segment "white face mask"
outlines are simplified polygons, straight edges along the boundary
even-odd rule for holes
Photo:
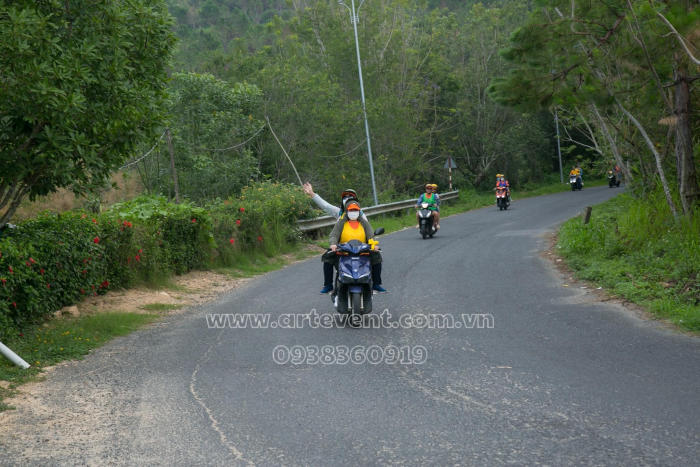
[[[357,220],[359,217],[359,211],[353,210],[352,211],[348,211],[348,218],[351,220]]]

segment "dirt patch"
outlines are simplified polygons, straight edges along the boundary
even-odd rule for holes
[[[182,311],[185,307],[209,301],[221,294],[231,290],[251,279],[233,278],[226,275],[210,271],[196,271],[177,277],[173,280],[174,287],[164,290],[156,290],[144,288],[140,288],[112,291],[103,296],[91,297],[76,305],[78,310],[81,315],[113,311],[144,313],[153,312],[143,307],[154,304],[179,305],[177,309],[171,310],[167,313],[177,313]]]
[[[88,200],[84,197],[75,195],[72,191],[62,188],[46,196],[38,197],[35,201],[24,200],[13,217],[15,221],[27,220],[35,217],[43,211],[48,211],[60,213],[76,209],[85,208]],[[112,175],[110,182],[100,193],[100,206],[104,209],[116,203],[125,201],[134,198],[144,191],[141,181],[136,172],[120,171]]]
[[[186,307],[210,301],[252,279],[250,278],[234,278],[227,275],[211,271],[195,271],[176,277],[172,280],[173,286],[164,290],[157,290],[140,287],[128,289],[111,291],[104,295],[87,298],[75,306],[67,307],[56,313],[57,317],[68,315],[77,315],[82,315],[113,311],[144,313],[152,313],[146,306],[155,304],[172,305],[177,305],[177,309],[166,310],[166,314],[181,313]],[[301,250],[307,255],[321,254],[326,250],[310,243]],[[279,256],[289,265],[306,259],[298,259],[298,253],[290,253]]]

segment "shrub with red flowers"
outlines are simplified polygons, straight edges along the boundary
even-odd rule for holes
[[[126,287],[140,281],[148,281],[175,273],[183,273],[206,264],[213,248],[210,217],[204,209],[187,204],[175,205],[162,198],[143,197],[117,206],[93,219],[83,213],[43,214],[36,218],[20,224],[16,229],[6,229],[0,238],[0,340],[11,332],[39,320],[65,306],[74,304],[87,294],[102,294],[113,288]]]
[[[235,265],[237,256],[255,250],[272,256],[297,239],[296,220],[312,214],[311,205],[299,187],[265,181],[246,187],[239,197],[215,203],[206,209],[188,203],[174,204],[161,197],[143,196],[116,206],[94,218],[83,213],[43,214],[12,229],[6,229],[0,238],[0,339],[31,323],[37,322],[62,307],[77,303],[85,296],[106,293],[109,289],[125,287],[141,282],[156,282],[174,273],[179,274],[215,263],[226,265]]]
[[[94,239],[107,238],[104,224],[82,216],[78,213],[66,213],[61,215],[45,214],[21,224],[16,229],[6,229],[0,240],[0,274],[4,280],[0,285],[0,338],[11,329],[20,328],[38,320],[64,306],[76,303],[80,298],[80,289],[107,280],[111,273],[110,258],[105,255],[105,244]],[[87,257],[96,257],[99,261],[87,263],[82,261]]]
[[[244,188],[239,196],[231,198],[223,202],[217,202],[209,207],[214,223],[214,234],[218,247],[216,261],[224,265],[235,265],[236,257],[240,252],[255,249],[271,256],[279,253],[288,244],[294,243],[299,237],[296,227],[296,221],[311,214],[312,206],[299,186],[268,181],[254,183]]]
[[[211,256],[211,252],[215,246],[211,231],[212,227],[211,217],[206,210],[188,203],[174,204],[159,196],[142,196],[130,201],[114,205],[110,210],[110,215],[134,224],[136,239],[132,248],[124,252],[123,262],[134,270],[139,280],[149,282],[174,273],[181,274],[196,268],[204,267]]]

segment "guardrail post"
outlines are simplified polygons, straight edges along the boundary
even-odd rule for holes
[[[583,223],[584,225],[589,223],[592,212],[592,208],[591,206],[587,206],[583,214]]]

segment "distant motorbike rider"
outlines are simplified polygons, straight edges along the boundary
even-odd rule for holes
[[[318,207],[334,218],[339,219],[345,213],[345,204],[351,200],[359,200],[356,191],[352,189],[347,189],[341,192],[341,199],[340,206],[335,206],[329,203],[313,191],[312,185],[308,182],[303,185],[304,191]],[[333,263],[325,260],[326,254],[322,258],[323,263],[324,283],[320,293],[325,294],[333,291],[333,276],[334,272]],[[382,287],[381,272],[382,267],[381,262],[372,265],[372,277],[374,290],[381,292],[388,291]],[[367,221],[367,216],[360,210],[360,218]],[[327,254],[331,254],[330,250]]]
[[[439,215],[440,199],[437,190],[437,184],[429,184],[431,183],[425,185],[425,193],[421,194],[417,201],[415,208],[418,210],[423,202],[428,204],[428,209],[432,211],[434,225],[436,230],[440,229],[439,221],[440,217]],[[420,224],[420,218],[417,210],[416,215],[417,224],[415,228],[419,228]]]
[[[578,174],[578,178],[579,178],[581,182],[581,186],[583,186],[582,171],[582,170],[580,162],[577,162],[575,169],[577,170]]]
[[[582,187],[583,185],[582,176],[582,172],[580,166],[576,165],[578,166],[572,168],[570,172],[570,176],[575,176],[577,181],[580,181]]]
[[[504,174],[496,174],[496,188],[504,188],[506,189],[506,193],[509,203],[511,200],[510,185],[508,180],[505,178]]]
[[[617,183],[619,184],[621,182],[622,178],[622,172],[620,166],[617,164],[616,163],[613,170],[613,174],[615,175]]]
[[[353,240],[358,240],[364,243],[370,243],[374,236],[374,231],[366,217],[361,215],[360,205],[358,201],[354,199],[348,199],[345,206],[346,213],[340,216],[330,234],[329,238],[330,252],[324,255],[324,262],[329,263],[336,268],[338,261],[336,253],[339,243],[347,243]],[[387,291],[381,287],[381,255],[374,245],[370,255],[370,260],[372,271],[373,290],[381,292]],[[375,279],[379,282],[374,283]]]

